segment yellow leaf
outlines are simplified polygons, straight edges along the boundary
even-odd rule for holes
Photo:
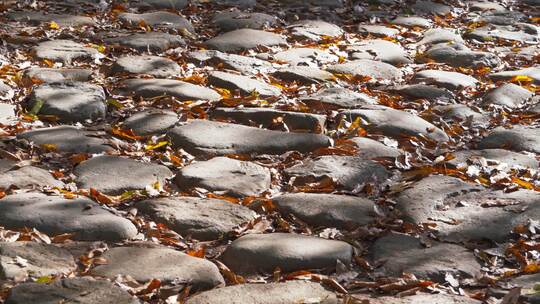
[[[167,141],[161,141],[155,144],[147,145],[145,146],[145,150],[149,151],[150,150],[154,150],[168,145],[170,143]]]
[[[51,21],[49,25],[49,28],[53,30],[57,30],[61,28],[60,27],[55,21]]]
[[[45,150],[52,152],[56,151],[57,149],[57,145],[53,144],[42,144],[39,146]]]
[[[532,82],[533,80],[533,78],[529,76],[523,75],[517,75],[513,77],[512,77],[511,81],[514,82]]]
[[[100,53],[104,53],[106,49],[107,48],[103,45],[99,45],[97,48],[97,49]]]

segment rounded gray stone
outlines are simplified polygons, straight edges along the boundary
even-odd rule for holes
[[[211,71],[208,76],[208,83],[214,86],[228,89],[232,91],[237,90],[246,95],[256,92],[262,96],[278,96],[281,94],[281,90],[277,87],[255,79],[242,75],[218,71]]]
[[[435,86],[422,84],[413,84],[407,85],[396,86],[389,88],[393,91],[410,98],[417,99],[439,100],[444,101],[452,101],[455,99],[455,95],[447,89],[441,88]]]
[[[244,50],[252,49],[258,46],[271,46],[284,45],[288,42],[281,36],[274,33],[250,29],[239,29],[225,33],[206,41],[205,45],[210,48],[225,52],[243,51]]]
[[[37,114],[52,115],[58,117],[61,122],[83,122],[87,120],[95,120],[105,118],[107,109],[105,102],[105,93],[103,87],[83,82],[69,82],[67,83],[61,83],[43,84],[35,88],[30,98],[27,109],[32,109],[37,102],[44,102]]]
[[[452,152],[454,158],[446,162],[448,163],[457,166],[462,163],[473,162],[480,159],[484,159],[488,161],[495,161],[499,163],[504,163],[510,166],[520,166],[535,169],[539,168],[540,162],[533,157],[523,154],[502,149],[485,149],[483,150],[467,150]]]
[[[221,257],[224,263],[236,273],[245,274],[270,273],[278,267],[285,272],[291,272],[299,270],[318,269],[326,268],[335,269],[338,260],[345,264],[349,264],[352,258],[353,250],[352,246],[347,243],[340,241],[323,239],[318,237],[301,235],[288,233],[271,233],[269,234],[251,234],[245,235],[234,241],[229,245]]]
[[[364,40],[347,48],[348,53],[352,53],[351,58],[354,59],[366,59],[380,61],[395,65],[406,64],[412,62],[407,53],[400,45],[386,40],[378,39],[371,40]]]
[[[25,21],[33,25],[39,25],[45,23],[55,22],[60,28],[67,27],[78,27],[87,25],[92,26],[96,25],[96,23],[91,17],[85,16],[65,14],[60,14],[52,13],[44,14],[43,12],[33,11],[14,11],[6,15],[8,18],[14,21]]]
[[[417,13],[419,14],[428,15],[445,15],[450,13],[454,10],[453,9],[452,7],[445,4],[431,1],[428,1],[420,0],[415,2],[416,3],[412,5],[412,10]]]
[[[57,275],[74,271],[77,267],[74,257],[66,250],[50,244],[43,244],[32,242],[0,242],[0,278],[3,280],[14,280],[19,281],[27,279],[29,277],[38,277],[52,275]],[[27,261],[22,265],[16,261],[21,258]]]
[[[37,167],[31,166],[26,166],[18,169],[0,172],[0,189],[6,190],[13,187],[20,189],[27,188],[32,188],[55,187],[62,188],[64,187],[64,183],[55,179],[49,172],[43,169]]]
[[[453,43],[466,44],[462,37],[458,34],[452,29],[438,28],[433,28],[435,29],[430,29],[424,32],[424,37],[417,43],[420,45],[425,45],[443,43]]]
[[[365,159],[384,158],[394,158],[399,156],[403,154],[402,150],[392,147],[388,146],[378,141],[369,138],[363,137],[355,137],[350,139],[358,148],[357,156]]]
[[[368,77],[372,79],[379,80],[392,80],[396,81],[401,79],[402,75],[401,71],[397,68],[389,64],[384,62],[366,59],[361,59],[343,63],[329,66],[327,70],[333,73],[347,74],[359,77]]]
[[[142,302],[127,292],[109,281],[103,280],[99,280],[89,277],[81,277],[79,278],[66,278],[56,280],[49,284],[37,283],[30,282],[18,285],[11,289],[5,303],[8,304],[24,304],[33,303],[42,304],[65,303],[92,304],[100,304],[111,303],[120,304],[138,304]]]
[[[456,279],[472,278],[480,274],[480,265],[476,260],[475,256],[472,251],[458,245],[442,243],[434,241],[430,241],[430,246],[426,248],[422,245],[420,240],[408,235],[399,233],[392,233],[379,239],[375,242],[370,250],[370,257],[374,264],[381,264],[379,271],[386,276],[400,277],[405,273],[414,274],[417,278],[425,280],[432,280],[438,282],[445,282],[445,275],[449,273],[453,275]]]
[[[339,57],[330,53],[330,52],[324,50],[313,48],[306,48],[299,47],[295,48],[292,48],[275,54],[271,57],[279,62],[289,63],[292,66],[318,66],[319,62],[330,63],[335,63],[339,61]]]
[[[37,145],[53,145],[53,150],[60,152],[77,153],[100,153],[115,150],[110,146],[106,145],[107,141],[103,139],[96,137],[97,133],[92,131],[87,131],[83,129],[72,126],[57,126],[55,127],[41,128],[23,132],[17,135],[17,138],[24,139]]]
[[[215,101],[221,99],[221,96],[214,90],[201,86],[182,81],[171,79],[128,79],[120,82],[117,88],[117,93],[123,95],[133,95],[150,98],[167,95],[172,96],[184,101],[188,100],[192,101],[197,100],[204,100]]]
[[[369,25],[362,24],[358,26],[358,30],[359,32],[364,34],[368,34],[379,37],[394,37],[398,35],[400,33],[398,29],[393,28],[382,25],[378,25],[374,24],[374,25],[369,24]]]
[[[238,204],[234,204],[223,200],[206,198],[190,197],[167,197],[146,200],[137,202],[135,206],[142,214],[146,215],[156,222],[165,224],[171,229],[184,236],[190,236],[201,241],[214,240],[220,238],[232,231],[234,227],[254,219],[256,214],[248,208]]]
[[[120,13],[117,18],[122,22],[129,25],[134,26],[138,26],[142,22],[146,25],[151,27],[171,29],[180,30],[178,31],[186,30],[190,32],[194,33],[195,31],[191,23],[185,18],[181,16],[171,12],[165,11],[157,11],[153,12],[139,14],[131,13]]]
[[[194,187],[203,188],[212,191],[223,191],[229,195],[238,196],[256,196],[269,189],[271,181],[271,176],[270,171],[266,168],[251,162],[237,160],[226,157],[216,157],[206,161],[197,162],[184,167],[179,171],[174,180],[177,186],[183,189],[190,189]]]
[[[90,199],[83,197],[72,199],[66,199],[56,196],[49,196],[39,193],[22,193],[7,196],[0,200],[0,225],[10,229],[17,229],[25,227],[34,228],[50,235],[69,233],[75,233],[74,239],[81,240],[92,240],[117,241],[132,238],[137,234],[137,228],[128,220],[112,214]]]
[[[175,148],[181,148],[190,153],[197,156],[206,155],[243,154],[259,153],[270,154],[281,154],[293,150],[304,152],[310,152],[318,148],[330,146],[330,139],[324,135],[304,133],[289,133],[262,129],[240,125],[203,120],[189,120],[186,124],[173,128],[167,133],[172,143]]]
[[[174,61],[165,57],[153,56],[125,56],[117,59],[117,60],[109,69],[108,73],[115,76],[133,74],[145,74],[160,78],[163,78],[179,74],[181,69],[179,65]]]
[[[459,49],[459,45],[455,44],[437,44],[428,50],[424,55],[428,59],[438,62],[445,63],[453,67],[476,68],[487,67],[494,68],[502,64],[502,60],[495,54],[490,52],[474,51],[467,49]]]
[[[119,275],[128,275],[140,282],[147,282],[153,279],[158,279],[168,284],[176,279],[184,280],[191,283],[195,290],[205,290],[224,284],[224,280],[219,271],[216,265],[209,261],[201,258],[196,258],[172,249],[163,247],[154,247],[146,248],[141,246],[139,247],[116,247],[109,250],[102,255],[104,259],[109,263],[105,265],[99,265],[90,271],[91,275],[104,276],[112,279]]]
[[[278,78],[289,82],[295,81],[301,84],[305,84],[306,85],[322,83],[330,81],[335,80],[335,76],[333,74],[315,67],[293,66],[295,67],[280,68],[272,75]]]
[[[420,27],[427,28],[431,27],[432,23],[429,19],[424,18],[415,16],[407,17],[409,16],[399,16],[394,19],[390,20],[390,23],[409,27]]]
[[[377,104],[377,100],[369,95],[350,90],[346,88],[334,87],[325,88],[315,93],[301,97],[301,100],[317,108],[324,109],[354,108],[366,105]]]
[[[142,0],[138,3],[133,4],[141,9],[163,9],[180,10],[184,8],[188,5],[189,1],[185,0]]]
[[[222,66],[227,69],[235,70],[243,74],[256,74],[260,71],[274,70],[270,62],[252,57],[225,53],[215,50],[197,50],[199,51],[188,52],[189,60],[201,66],[208,65],[208,64]]]
[[[110,45],[117,45],[132,48],[139,51],[163,52],[169,49],[184,46],[185,42],[181,36],[160,32],[147,32],[145,33],[139,33],[116,37],[106,38],[105,42]]]
[[[115,156],[102,155],[94,157],[79,164],[73,171],[76,176],[76,182],[79,188],[88,189],[93,188],[104,193],[117,195],[130,190],[143,190],[147,186],[158,182],[162,185],[166,184],[166,179],[172,177],[172,172],[165,166],[152,163],[145,163],[126,158]]]
[[[482,149],[505,149],[517,152],[527,151],[529,152],[540,153],[540,129],[536,128],[528,128],[530,127],[516,125],[511,129],[506,129],[502,127],[498,127],[494,129],[478,143],[477,148]]]
[[[368,304],[423,304],[427,303],[432,304],[481,304],[482,302],[465,296],[446,294],[438,293],[440,294],[417,293],[417,294],[408,296],[400,297],[382,296],[384,297],[374,297],[359,295],[354,296],[361,301],[369,301]]]
[[[491,91],[485,95],[482,101],[485,105],[498,105],[505,106],[511,108],[515,108],[520,107],[523,103],[527,101],[534,96],[534,93],[518,85],[511,83],[507,83]]]
[[[259,284],[244,284],[215,289],[194,296],[187,300],[186,304],[210,304],[219,303],[240,304],[244,303],[257,304],[282,304],[315,302],[319,304],[338,304],[339,301],[336,295],[317,283],[305,281],[286,281],[286,282]]]
[[[215,15],[211,22],[218,27],[223,31],[230,31],[238,29],[246,28],[255,29],[263,29],[263,28],[275,25],[278,21],[276,17],[267,14],[261,13],[255,13],[243,12],[237,10],[222,12]]]
[[[91,60],[99,55],[99,51],[91,47],[87,47],[80,43],[69,40],[51,40],[49,41],[41,42],[33,49],[35,56],[39,59],[44,59],[71,64],[75,60]]]
[[[7,125],[12,123],[16,121],[15,110],[15,106],[10,104],[8,104],[0,103],[0,124],[4,124]]]
[[[173,111],[151,108],[134,114],[125,120],[122,125],[122,129],[131,129],[136,135],[145,136],[156,134],[164,133],[175,125],[179,120],[178,115]]]
[[[516,76],[527,76],[533,79],[532,80],[533,84],[540,85],[540,66],[533,66],[516,70],[496,72],[494,73],[488,74],[488,77],[495,81],[507,81],[511,79]]]
[[[444,142],[449,140],[448,135],[442,130],[425,120],[416,115],[403,111],[383,106],[366,106],[360,109],[342,111],[341,114],[347,119],[353,121],[358,117],[364,120],[369,124],[365,127],[369,130],[380,132],[387,136],[399,138],[405,135],[414,136],[422,135],[435,141],[440,142]]]
[[[343,35],[344,31],[337,25],[320,20],[302,20],[289,26],[292,35],[294,36],[306,38],[317,41],[324,37],[337,37]]]
[[[40,81],[46,83],[73,82],[82,82],[89,81],[92,74],[92,70],[88,69],[72,68],[64,68],[60,69],[50,68],[30,68],[25,70],[23,75],[29,82],[36,81]]]
[[[332,178],[338,186],[350,191],[356,192],[360,192],[366,184],[373,184],[379,188],[390,176],[390,172],[383,166],[376,162],[355,156],[347,156],[327,155],[311,159],[307,159],[300,163],[284,170],[285,175],[290,178],[295,177],[294,184],[298,185],[302,185],[327,178]]]
[[[350,228],[361,225],[366,225],[372,222],[377,216],[375,209],[375,204],[370,200],[365,198],[345,195],[306,193],[290,193],[277,196],[272,198],[272,202],[276,205],[279,211],[285,214],[292,214],[308,224],[317,227],[327,227]]]
[[[469,87],[475,87],[478,82],[474,77],[460,73],[456,72],[452,72],[439,70],[424,70],[415,74],[413,81],[417,83],[433,84],[434,85],[451,90],[457,90]]]

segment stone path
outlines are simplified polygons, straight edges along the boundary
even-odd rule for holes
[[[540,236],[540,2],[536,0],[491,1],[429,0],[269,0],[66,0],[28,1],[0,0],[0,276],[0,303],[99,303],[286,304],[295,303],[498,304],[539,303]]]

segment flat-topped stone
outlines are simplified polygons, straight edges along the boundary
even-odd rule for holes
[[[419,239],[413,237],[405,234],[397,233],[391,233],[379,239],[375,242],[370,250],[370,256],[374,264],[381,265],[379,271],[386,276],[401,277],[403,273],[407,273],[415,275],[419,279],[430,280],[441,282],[445,282],[445,275],[452,274],[457,280],[475,277],[480,273],[480,265],[476,260],[474,253],[461,246],[433,241],[429,242],[430,246],[426,248]]]
[[[286,193],[272,198],[272,202],[276,205],[279,211],[284,214],[292,214],[308,224],[317,227],[321,226],[325,227],[352,228],[356,226],[369,224],[377,218],[374,202],[366,198],[343,195],[327,194],[305,193]]]
[[[116,46],[114,45],[132,48],[139,51],[143,51],[162,52],[172,48],[176,48],[185,45],[185,41],[181,36],[160,32],[147,32],[145,33],[139,33],[107,38],[103,40],[109,45]]]
[[[97,132],[90,131],[72,126],[55,126],[57,127],[52,127],[36,129],[23,132],[16,136],[20,139],[24,139],[37,145],[41,146],[46,145],[47,149],[60,152],[79,153],[100,153],[114,150],[111,146],[107,145],[107,141],[97,137]]]
[[[20,189],[27,188],[34,188],[52,187],[64,188],[64,183],[56,179],[46,170],[32,166],[25,166],[21,168],[9,170],[9,167],[0,171],[0,189],[6,190],[10,188],[16,188]],[[13,163],[14,166],[17,163]]]
[[[382,25],[370,25],[361,24],[358,26],[358,30],[360,33],[369,34],[379,37],[393,37],[397,36],[400,32],[399,30],[391,27],[389,27]]]
[[[390,88],[391,91],[396,92],[409,98],[416,99],[424,99],[436,101],[438,100],[447,102],[455,100],[455,95],[447,89],[437,87],[432,85],[420,84],[411,84],[409,85],[394,86]]]
[[[453,152],[451,153],[454,158],[446,162],[457,167],[461,164],[484,162],[484,160],[489,163],[495,162],[498,164],[507,164],[509,167],[518,166],[536,169],[539,168],[540,163],[534,157],[520,153],[510,151],[503,149],[485,149],[483,150],[465,150]]]
[[[221,257],[224,263],[235,272],[245,274],[270,273],[278,267],[283,271],[288,272],[302,270],[328,268],[333,269],[336,267],[336,260],[340,260],[342,263],[349,264],[352,257],[352,246],[342,241],[329,240],[317,237],[300,235],[289,233],[272,233],[268,234],[251,234],[245,235],[236,240],[229,245]]]
[[[122,22],[126,24],[134,26],[138,26],[142,23],[151,27],[173,29],[181,31],[184,30],[194,33],[195,31],[191,23],[185,18],[181,16],[171,12],[163,11],[157,11],[153,12],[139,14],[131,13],[120,13],[117,18]]]
[[[507,83],[491,91],[485,95],[482,101],[484,105],[498,105],[507,107],[512,108],[517,108],[523,105],[527,101],[534,96],[534,93],[518,85],[511,83]]]
[[[464,74],[456,72],[452,72],[439,70],[424,70],[415,74],[413,81],[417,83],[433,84],[434,85],[451,90],[457,90],[469,87],[474,87],[479,82],[474,77]]]
[[[359,117],[369,123],[364,127],[370,130],[382,133],[387,136],[399,138],[404,135],[413,136],[421,135],[438,142],[448,141],[449,138],[445,132],[432,124],[416,115],[403,111],[394,109],[389,107],[375,105],[373,106],[366,106],[360,109],[342,111],[341,114],[347,119],[353,121]]]
[[[75,181],[80,188],[88,189],[93,188],[101,192],[108,194],[121,194],[125,191],[134,190],[144,190],[147,186],[151,186],[157,183],[164,186],[166,179],[172,177],[172,172],[165,166],[152,163],[145,163],[126,158],[115,156],[103,155],[94,157],[79,164],[74,170],[74,174],[77,176]]]
[[[122,124],[122,129],[132,130],[136,135],[143,136],[147,136],[155,134],[165,133],[169,129],[173,127],[179,120],[178,114],[172,111],[153,108],[149,108],[134,114],[127,118]]]
[[[292,35],[294,36],[306,38],[317,41],[324,37],[336,37],[341,36],[344,32],[340,27],[334,24],[330,23],[320,20],[303,20],[292,24],[288,27],[290,30]]]
[[[205,42],[206,46],[210,48],[225,52],[230,52],[246,50],[254,48],[258,46],[270,46],[283,45],[287,43],[284,37],[274,33],[250,29],[240,29],[228,32],[215,37]]]
[[[70,64],[76,60],[91,60],[100,56],[99,51],[91,47],[87,47],[80,43],[69,40],[51,40],[49,41],[42,42],[35,46],[33,50],[36,58],[41,60],[45,59],[57,62],[62,62],[66,64]]]
[[[237,196],[256,196],[269,189],[271,180],[270,171],[266,168],[251,162],[238,160],[226,157],[215,157],[210,160],[194,163],[182,168],[175,177],[174,181],[180,189],[203,188],[212,191],[217,191],[224,192],[228,195]]]
[[[272,55],[272,58],[277,61],[283,63],[287,63],[293,66],[307,66],[318,67],[318,63],[336,63],[339,61],[339,57],[325,50],[318,49],[314,48],[307,48],[297,47],[282,51]]]
[[[256,214],[248,208],[238,204],[234,204],[223,200],[206,198],[190,197],[165,197],[139,201],[134,205],[138,210],[158,223],[166,224],[169,228],[184,236],[190,236],[201,241],[218,239],[232,231],[234,227],[254,219]]]
[[[105,303],[128,304],[138,304],[141,302],[126,291],[106,280],[99,280],[89,277],[83,277],[79,278],[68,278],[58,279],[49,284],[37,283],[31,282],[18,285],[11,289],[9,294],[5,302],[11,304],[30,303],[60,303],[69,303],[92,304]]]
[[[371,184],[377,187],[382,187],[382,185],[390,176],[390,172],[383,166],[376,162],[355,156],[326,155],[311,159],[304,160],[303,162],[288,168],[284,170],[285,175],[290,178],[294,177],[294,185],[302,185],[326,179],[331,178],[337,186],[353,192],[361,192],[366,184]]]
[[[56,117],[63,122],[83,122],[87,120],[95,120],[105,118],[107,107],[105,103],[105,93],[103,87],[83,82],[69,82],[65,83],[58,83],[44,84],[40,85],[34,89],[30,97],[27,107],[29,110],[37,107],[36,103],[42,104],[38,109],[38,114],[51,115]]]
[[[44,244],[32,242],[0,242],[0,279],[5,280],[14,280],[21,281],[31,277],[38,277],[52,275],[57,275],[74,271],[77,267],[74,257],[66,250],[51,244]],[[17,260],[25,260],[24,265]]]
[[[302,152],[309,152],[321,147],[326,147],[330,145],[330,139],[326,136],[317,134],[289,133],[284,132],[267,130],[234,124],[225,123],[203,120],[190,120],[186,124],[173,128],[168,133],[175,148],[181,148],[194,155],[218,155],[244,153],[282,154],[288,151],[295,150]]]
[[[273,16],[267,14],[261,13],[255,13],[243,12],[236,10],[231,11],[222,12],[215,15],[211,22],[225,32],[244,28],[257,29],[263,29],[267,27],[275,25],[277,22],[277,18]]]
[[[231,90],[237,90],[246,95],[255,92],[263,96],[278,96],[281,94],[281,90],[277,87],[255,79],[246,76],[230,73],[218,71],[211,71],[208,76],[208,83],[217,87],[225,88]]]
[[[377,100],[375,98],[363,93],[357,92],[346,88],[336,87],[331,87],[322,89],[315,93],[306,96],[302,96],[301,100],[315,107],[323,109],[328,108],[332,109],[347,108],[354,108],[373,104],[377,104]]]
[[[224,68],[235,70],[240,72],[243,74],[256,74],[260,71],[273,70],[273,66],[270,62],[252,57],[225,53],[215,50],[200,50],[187,53],[191,61],[197,64],[202,64],[223,65]]]
[[[193,286],[195,290],[203,290],[210,289],[219,285],[223,285],[224,281],[217,267],[210,261],[200,258],[193,257],[175,250],[164,247],[154,247],[135,246],[131,247],[116,247],[109,250],[103,254],[103,258],[107,260],[108,264],[95,267],[90,271],[92,275],[102,276],[107,277],[112,279],[121,274],[130,276],[137,281],[142,282],[147,282],[153,279],[159,279],[160,281],[169,283],[177,279],[190,282]]]
[[[533,83],[537,85],[540,84],[540,66],[533,66],[531,67],[509,71],[504,71],[488,74],[488,77],[496,81],[506,81],[511,79],[517,76],[526,76],[531,78]]]
[[[420,45],[425,45],[443,43],[453,43],[466,44],[462,37],[458,34],[452,29],[438,28],[428,29],[428,30],[424,32],[424,37],[417,43]]]
[[[274,76],[285,81],[295,81],[301,84],[305,84],[305,85],[322,83],[334,80],[336,79],[334,75],[330,72],[324,71],[318,68],[314,67],[295,66],[291,67],[282,68],[278,69],[273,75]]]
[[[181,69],[179,65],[174,61],[165,57],[155,56],[124,56],[117,59],[115,63],[108,70],[109,75],[118,76],[134,74],[145,74],[160,78],[163,78],[179,74]]]
[[[89,69],[73,68],[64,68],[60,69],[48,68],[30,68],[26,70],[25,69],[23,77],[31,82],[57,83],[60,82],[84,82],[90,80],[93,72]]]
[[[334,73],[345,74],[349,74],[354,76],[363,77],[368,77],[372,79],[379,80],[392,80],[396,81],[401,79],[402,75],[401,71],[397,68],[387,63],[382,62],[373,60],[365,59],[361,59],[339,64],[333,65],[328,67],[327,70]]]
[[[134,237],[137,233],[136,227],[128,220],[115,215],[104,209],[97,203],[85,197],[80,197],[73,199],[67,199],[56,196],[50,196],[40,193],[21,193],[19,194],[9,195],[0,200],[0,225],[10,229],[19,229],[25,227],[34,228],[50,235],[54,235],[66,233],[73,233],[76,240],[89,240],[118,241]]]
[[[456,67],[476,68],[487,67],[493,68],[498,66],[501,64],[501,60],[497,55],[490,52],[472,51],[462,45],[456,44],[445,44],[441,43],[432,47],[424,54],[425,58],[437,62],[445,63],[451,66]]]
[[[404,26],[413,27],[420,27],[427,28],[431,27],[432,23],[431,20],[425,18],[414,16],[409,17],[407,16],[399,16],[394,19],[390,20],[390,23],[393,24]]]
[[[210,113],[210,116],[214,119],[222,121],[231,121],[246,125],[255,126],[261,126],[265,128],[280,127],[279,121],[286,125],[286,129],[290,131],[296,131],[303,132],[308,131],[314,133],[322,133],[325,127],[326,116],[322,115],[308,113],[284,111],[267,108],[217,108]]]
[[[388,146],[378,141],[369,138],[363,137],[355,137],[350,139],[358,148],[357,155],[361,157],[366,159],[383,158],[394,158],[399,156],[403,154],[403,151],[393,147]]]
[[[524,126],[517,125],[510,129],[506,129],[502,127],[498,127],[494,129],[485,137],[479,142],[477,147],[480,149],[505,149],[517,152],[527,151],[529,152],[540,153],[540,129],[536,128],[531,128]]]
[[[213,101],[221,99],[221,97],[218,93],[211,89],[201,86],[178,80],[170,79],[128,79],[120,82],[117,88],[117,93],[124,95],[135,95],[149,98],[167,95],[170,96],[176,97],[182,100],[206,100]]]
[[[97,24],[91,17],[78,15],[60,14],[51,13],[45,14],[43,12],[35,11],[15,11],[7,14],[6,16],[10,19],[14,21],[25,21],[33,25],[38,25],[49,22],[55,22],[58,26],[63,27],[78,27],[87,25],[92,26]]]
[[[370,40],[364,40],[347,48],[347,49],[351,54],[351,59],[367,59],[385,62],[391,64],[395,65],[411,63],[412,62],[407,53],[400,45],[386,40],[378,39],[374,39]]]
[[[320,304],[338,304],[339,300],[334,293],[324,288],[321,284],[305,281],[287,281],[285,282],[262,284],[243,284],[216,289],[198,294],[188,299],[186,304],[232,303],[269,304],[304,303],[311,301],[316,301]]]
[[[15,106],[10,104],[8,104],[0,103],[0,124],[4,124],[7,125],[12,123],[16,121],[15,110]]]
[[[370,301],[367,303],[374,304],[420,304],[424,303],[437,304],[481,304],[482,302],[471,298],[466,296],[446,294],[417,293],[414,295],[399,297],[385,296],[379,297],[375,297],[360,295],[355,295],[355,297],[361,301]]]
[[[184,8],[188,5],[189,1],[185,0],[142,0],[132,4],[140,9],[149,9],[147,10],[156,9],[154,10],[161,9],[165,9],[180,10]]]

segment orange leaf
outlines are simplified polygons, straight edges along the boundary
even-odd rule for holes
[[[187,251],[187,254],[191,256],[200,258],[204,258],[205,254],[205,247],[203,246],[198,249],[191,250]]]
[[[121,129],[117,127],[113,127],[110,132],[114,135],[124,139],[137,140],[138,140],[145,138],[141,136],[137,136],[131,129],[129,130],[127,130]]]

